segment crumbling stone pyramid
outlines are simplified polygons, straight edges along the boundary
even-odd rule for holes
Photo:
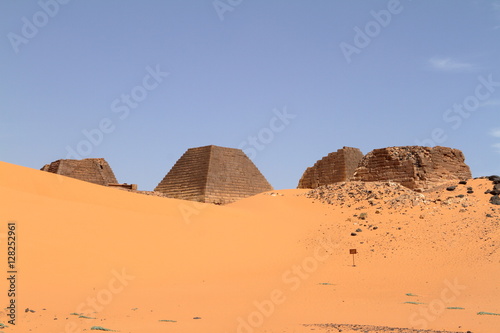
[[[344,147],[343,148],[331,153],[319,160],[311,167],[307,168],[299,182],[298,188],[307,189],[313,189],[323,185],[332,184],[338,182],[349,181],[353,176],[355,170],[363,157],[362,153],[358,148]]]
[[[175,164],[155,189],[169,197],[174,198],[208,203],[225,204],[263,192],[273,190],[273,188],[246,154],[242,150],[211,145],[202,147],[188,149]]]
[[[377,149],[373,150],[364,157],[354,175],[353,180],[364,181],[393,181],[416,191],[423,191],[434,187],[451,180],[466,180],[472,178],[469,167],[465,163],[465,157],[461,150],[437,146],[432,148],[419,146],[404,146],[402,147],[392,147]]]
[[[83,160],[61,159],[53,162],[44,166],[40,170],[58,174],[97,184],[106,186],[111,183],[116,185],[117,181],[111,168],[104,158],[88,158]]]

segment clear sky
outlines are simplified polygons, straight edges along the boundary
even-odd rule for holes
[[[381,1],[327,0],[107,0],[53,0],[25,1],[3,0],[0,4],[0,136],[0,159],[6,162],[39,169],[45,164],[61,158],[105,157],[120,182],[137,183],[140,189],[152,190],[188,148],[209,145],[242,148],[276,189],[295,188],[304,170],[329,153],[345,146],[358,147],[365,153],[377,148],[418,144],[448,146],[462,150],[474,176],[500,174],[500,1],[486,0]]]

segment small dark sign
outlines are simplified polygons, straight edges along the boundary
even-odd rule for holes
[[[355,249],[350,249],[350,254],[354,255],[353,256],[353,267],[356,267],[355,262],[355,254],[357,254],[357,250]]]

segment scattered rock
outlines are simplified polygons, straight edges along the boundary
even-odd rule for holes
[[[493,181],[500,181],[500,176],[496,175],[491,175],[493,176],[489,176],[488,179],[488,180]]]
[[[327,324],[301,324],[305,327],[309,327],[311,331],[319,327],[318,331],[333,332],[341,332],[345,331],[350,332],[358,332],[373,333],[377,332],[406,333],[418,333],[416,332],[425,333],[464,333],[464,331],[457,332],[455,331],[433,330],[429,330],[411,329],[395,327],[383,326],[366,325],[350,324],[338,324],[331,323]],[[472,333],[470,330],[465,333]]]
[[[353,236],[357,236],[357,233],[353,232],[349,235]]]
[[[320,200],[323,203],[333,205],[345,205],[349,208],[351,203],[366,203],[370,200],[378,198],[380,204],[385,204],[391,208],[399,208],[402,206],[415,206],[427,203],[423,194],[411,190],[399,184],[391,182],[369,182],[352,181],[348,182],[343,182],[330,185],[322,186],[307,192],[306,197],[316,200]],[[360,213],[358,218],[362,219],[367,216]],[[360,206],[355,209],[363,209]]]
[[[357,230],[356,228],[356,232],[362,232],[362,229],[358,228]]]
[[[445,189],[448,191],[454,191],[455,190],[457,186],[455,185],[451,186],[450,186]]]
[[[500,197],[499,195],[495,195],[490,198],[490,203],[496,205],[500,205]]]
[[[467,183],[467,181],[463,180],[459,182],[459,184],[464,185],[468,184]]]

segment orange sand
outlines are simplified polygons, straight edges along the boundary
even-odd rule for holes
[[[17,229],[17,309],[15,326],[8,323],[8,280],[1,278],[0,289],[2,308],[0,323],[10,326],[0,330],[4,332],[49,332],[54,333],[90,331],[91,326],[99,326],[120,332],[239,332],[338,332],[325,326],[304,326],[304,324],[357,324],[481,333],[500,333],[500,316],[476,314],[480,312],[500,313],[500,206],[488,204],[489,195],[482,193],[492,185],[488,180],[472,180],[466,185],[474,187],[475,193],[467,196],[467,202],[452,199],[443,204],[445,198],[466,192],[464,185],[452,193],[443,189],[425,194],[429,200],[439,198],[443,200],[422,205],[394,208],[353,202],[351,207],[327,204],[306,197],[307,190],[285,190],[262,194],[225,206],[217,206],[143,195],[100,186],[53,174],[0,162],[0,257],[2,270],[7,278],[7,221],[15,221]],[[351,248],[357,248],[356,267],[352,266]],[[366,221],[352,216],[367,213]],[[364,229],[356,236],[349,235],[358,228]]]

